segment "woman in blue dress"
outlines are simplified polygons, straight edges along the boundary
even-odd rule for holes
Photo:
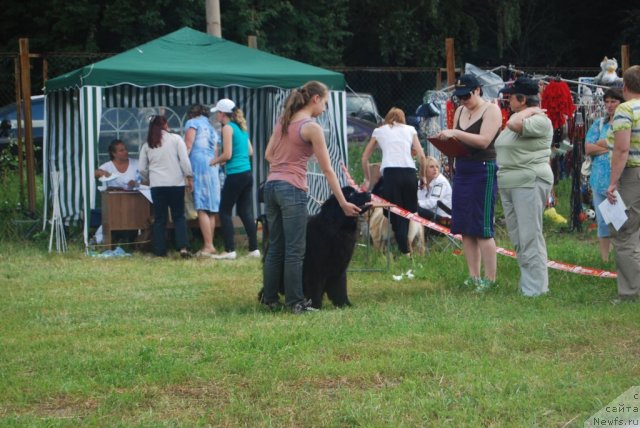
[[[198,215],[198,220],[203,239],[203,247],[196,255],[203,257],[212,257],[216,252],[213,242],[215,227],[215,214],[219,212],[220,197],[219,166],[210,166],[210,161],[216,157],[219,140],[219,136],[209,121],[209,112],[206,107],[199,105],[194,105],[189,108],[188,116],[189,120],[185,124],[185,140],[193,172],[194,186],[193,195],[194,205]]]
[[[607,143],[607,133],[609,132],[615,111],[619,104],[625,101],[620,90],[616,88],[611,88],[606,90],[603,96],[606,112],[605,116],[594,121],[586,136],[585,143],[585,150],[587,155],[591,156],[592,160],[591,173],[589,179],[589,184],[591,188],[594,208],[596,214],[597,228],[597,234],[602,261],[607,262],[609,258],[610,244],[609,229],[602,217],[599,206],[607,197],[606,193],[609,186],[610,176],[610,166],[609,149]]]

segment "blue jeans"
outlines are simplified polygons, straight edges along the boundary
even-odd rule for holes
[[[242,222],[247,235],[249,247],[249,251],[253,251],[258,248],[256,226],[253,214],[252,198],[253,179],[251,171],[227,175],[222,191],[219,213],[222,228],[225,250],[227,252],[235,251],[234,230],[232,215],[233,206],[236,205],[236,211]]]
[[[153,203],[154,222],[152,231],[153,251],[156,256],[166,256],[166,240],[165,235],[168,216],[168,208],[171,209],[171,214],[174,225],[175,243],[178,250],[186,248],[188,244],[187,237],[187,230],[185,214],[185,186],[170,186],[166,187],[152,187],[151,192]]]
[[[302,190],[293,186],[287,182],[278,180],[267,182],[264,189],[264,197],[269,233],[269,246],[264,263],[264,276],[263,303],[270,303],[278,301],[278,292],[280,284],[284,283],[285,299],[285,304],[291,307],[297,303],[304,301],[303,282],[303,264],[306,246],[307,200],[307,194]]]

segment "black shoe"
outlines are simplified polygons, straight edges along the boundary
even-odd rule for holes
[[[282,310],[284,306],[280,301],[274,301],[267,303],[263,302],[262,305],[267,309],[270,311],[274,312]]]
[[[192,256],[192,255],[188,250],[184,249],[181,249],[179,253],[181,258],[186,259],[191,258]]]
[[[308,300],[304,300],[301,302],[297,303],[291,308],[291,312],[294,314],[301,314],[309,312],[315,312],[320,311],[316,308],[312,307],[312,302],[309,298]]]

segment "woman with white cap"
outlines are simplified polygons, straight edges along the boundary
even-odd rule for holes
[[[211,161],[212,166],[225,164],[226,176],[221,195],[220,212],[219,212],[225,248],[223,253],[215,255],[214,259],[232,260],[237,257],[234,239],[234,228],[232,218],[232,210],[235,204],[237,213],[243,224],[249,243],[249,257],[260,257],[257,241],[257,235],[252,202],[253,177],[251,167],[251,158],[253,154],[253,149],[247,131],[247,124],[242,110],[230,99],[221,99],[211,111],[216,113],[216,118],[222,125],[222,136],[223,148],[222,153]]]

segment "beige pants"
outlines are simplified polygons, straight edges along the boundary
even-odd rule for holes
[[[618,271],[617,276],[618,294],[622,297],[634,297],[640,295],[640,167],[624,169],[619,182],[618,190],[627,208],[628,219],[618,232],[610,226],[612,242],[615,252],[615,259]]]
[[[536,296],[547,293],[549,289],[546,242],[543,233],[543,211],[551,189],[551,185],[537,178],[533,188],[525,188],[499,189],[508,232],[517,255],[517,259],[520,269],[520,275],[519,286],[522,293],[526,296]]]

